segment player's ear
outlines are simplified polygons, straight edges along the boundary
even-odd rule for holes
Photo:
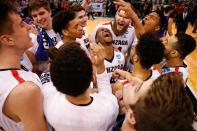
[[[128,121],[130,125],[135,125],[136,124],[136,120],[135,119],[133,110],[129,108],[126,113],[126,118]]]
[[[62,32],[63,36],[68,36],[69,34],[69,33],[66,29],[62,29]]]

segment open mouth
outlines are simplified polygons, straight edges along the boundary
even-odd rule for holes
[[[109,38],[107,37],[111,37],[111,34],[110,33],[106,33],[105,35],[104,33],[104,37]]]
[[[122,23],[118,23],[119,26],[123,27],[125,25]]]

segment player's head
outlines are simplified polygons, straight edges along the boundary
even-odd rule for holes
[[[171,14],[172,13],[175,11],[175,7],[173,6],[167,6],[166,8],[165,6],[164,12],[167,13]]]
[[[177,33],[177,34],[168,38],[167,42],[165,42],[163,43],[165,47],[165,51],[164,55],[167,60],[173,58],[178,58],[183,59],[189,54],[196,48],[196,43],[195,39],[191,36],[187,34],[181,33]]]
[[[36,25],[37,25],[45,29],[50,29],[51,27],[52,22],[51,15],[50,5],[48,1],[49,0],[30,0],[28,6],[30,13]]]
[[[68,37],[75,40],[77,38],[81,38],[83,34],[83,28],[80,23],[80,20],[76,18],[76,12],[75,12],[71,10],[67,10],[65,11],[61,11],[56,14],[53,19],[53,23],[52,25],[55,32],[58,33],[62,34],[64,37]]]
[[[87,17],[85,9],[79,4],[76,4],[72,6],[71,9],[72,11],[76,12],[76,18],[79,19],[79,23],[80,23],[82,27],[85,27],[87,24],[88,17]]]
[[[164,54],[164,47],[161,41],[152,33],[145,33],[139,38],[139,42],[136,46],[131,48],[130,56],[131,58],[132,63],[135,65],[135,63],[139,63],[143,68],[148,69],[154,64],[156,64],[162,61]]]
[[[57,90],[67,95],[76,97],[81,95],[89,88],[90,82],[92,78],[93,72],[92,65],[91,61],[84,50],[82,50],[78,43],[73,43],[69,45],[64,45],[59,48],[58,53],[55,59],[53,60],[52,61],[50,69],[51,73],[51,78]]]
[[[170,73],[162,75],[155,80],[154,80],[152,84],[148,85],[150,86],[148,90],[140,96],[136,103],[137,104],[130,104],[130,108],[128,108],[126,118],[129,123],[134,126],[139,131],[160,131],[164,130],[169,131],[179,131],[177,130],[186,131],[194,131],[193,127],[192,127],[194,115],[193,117],[193,111],[191,102],[185,91],[184,87],[184,83],[182,78],[178,73],[172,72],[174,73]],[[143,84],[142,87],[140,88],[143,88]]]
[[[0,1],[0,49],[4,49],[5,48],[9,49],[13,49],[17,51],[19,53],[24,53],[24,51],[32,46],[31,37],[30,39],[28,29],[26,23],[22,21],[22,19],[17,13],[16,9],[12,4],[7,1]],[[8,54],[9,56],[9,52],[7,52]]]
[[[165,18],[163,12],[159,11],[155,11],[153,12],[152,12],[145,16],[145,17],[142,21],[142,23],[146,32],[157,32],[161,30],[165,24]]]
[[[105,46],[112,45],[113,37],[112,39],[112,34],[109,29],[102,27],[100,28],[98,28],[97,32],[96,30],[95,40],[96,38],[96,43],[100,43]]]
[[[130,18],[128,18],[125,12],[126,11],[120,10],[119,9],[116,13],[115,18],[115,27],[117,31],[122,32],[126,31],[129,26],[129,25],[131,22]]]

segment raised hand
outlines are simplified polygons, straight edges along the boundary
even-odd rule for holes
[[[104,48],[99,42],[99,44],[91,43],[90,46],[90,54],[93,65],[97,68],[97,73],[99,74],[103,72],[104,72],[105,69],[104,62],[105,57]]]

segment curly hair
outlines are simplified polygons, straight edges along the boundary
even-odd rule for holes
[[[134,108],[134,112],[137,125],[137,127],[136,127],[138,131],[194,131],[193,126],[192,128],[193,120],[193,110],[191,102],[185,91],[184,86],[183,80],[180,74],[174,72],[172,73],[164,74],[154,81],[150,88],[147,92],[147,94],[139,99],[136,104]]]
[[[81,95],[82,94],[89,88],[90,82],[92,78],[93,72],[91,60],[89,58],[86,54],[85,51],[80,48],[79,44],[75,42],[69,45],[63,45],[59,48],[58,53],[54,59],[55,60],[52,60],[50,68],[51,74],[51,78],[53,82],[53,83],[57,90],[67,95],[73,96],[76,97]]]
[[[139,43],[137,44],[135,50],[136,48],[136,52],[140,59],[140,62],[143,67],[147,69],[148,69],[154,64],[156,64],[162,61],[164,54],[164,48],[165,50],[164,46],[158,38],[152,33],[144,33],[139,39]]]

